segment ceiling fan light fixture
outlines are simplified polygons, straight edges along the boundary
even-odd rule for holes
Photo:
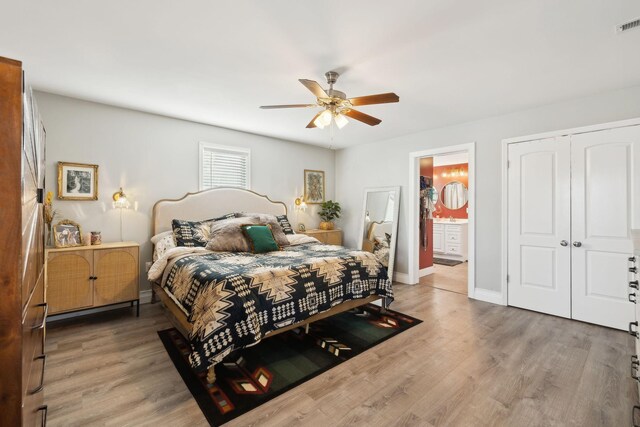
[[[322,129],[326,126],[327,126],[331,123],[332,115],[331,111],[327,109],[322,112],[314,121],[314,123],[318,128]]]
[[[341,129],[346,125],[348,124],[348,121],[346,117],[342,114],[336,114],[334,118],[335,123],[339,129]]]

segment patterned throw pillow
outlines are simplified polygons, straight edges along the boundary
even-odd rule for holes
[[[171,249],[176,247],[176,245],[173,234],[169,233],[157,241],[154,246],[153,259],[154,262],[165,254],[167,250]]]
[[[173,232],[177,246],[194,247],[205,247],[210,237],[211,231],[211,225],[216,222],[227,219],[235,218],[235,214],[231,213],[217,218],[201,221],[190,221],[174,219],[172,221]]]
[[[256,225],[244,225],[241,227],[250,244],[252,253],[262,253],[275,251],[279,251],[280,247],[276,242],[272,233],[271,226],[268,224],[258,224]]]
[[[276,216],[276,218],[278,222],[282,228],[285,234],[290,235],[296,234],[295,233],[288,219],[286,214],[284,215]]]

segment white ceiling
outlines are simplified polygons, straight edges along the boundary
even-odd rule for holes
[[[281,138],[326,146],[345,147],[611,90],[640,84],[640,29],[616,35],[614,25],[640,16],[640,3],[636,0],[429,0],[378,1],[364,0],[310,2],[278,0],[226,1],[113,0],[106,2],[75,0],[1,0],[0,55],[23,60],[33,86],[46,91]],[[304,129],[314,112],[310,110],[259,110],[258,105],[313,102],[313,96],[296,79],[307,78],[324,83],[324,72],[332,69],[343,72],[335,88],[356,96],[393,91],[400,95],[400,103],[359,107],[361,111],[382,119],[380,126],[371,127],[353,121],[331,139],[328,129]]]

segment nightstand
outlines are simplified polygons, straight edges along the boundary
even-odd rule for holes
[[[342,230],[340,229],[328,230],[314,229],[303,231],[296,231],[300,234],[304,234],[317,239],[322,243],[333,245],[342,245]]]
[[[139,314],[139,246],[136,242],[117,242],[98,245],[63,248],[46,248],[45,253],[45,300],[48,304],[50,315],[82,310],[128,302],[137,304],[137,316]]]

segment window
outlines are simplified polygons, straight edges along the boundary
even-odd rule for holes
[[[234,187],[248,189],[250,188],[250,149],[245,148],[225,146],[202,142],[200,144],[200,190],[203,190],[215,187]]]

